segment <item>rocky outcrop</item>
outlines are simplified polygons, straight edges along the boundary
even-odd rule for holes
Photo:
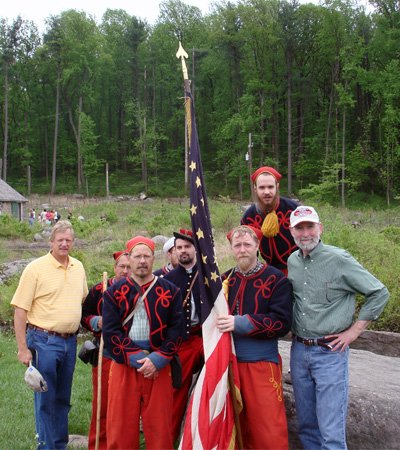
[[[400,361],[399,357],[379,355],[368,351],[351,348],[350,352],[349,375],[350,380],[349,393],[349,402],[347,418],[347,443],[349,449],[368,450],[400,450],[400,385],[399,381]],[[290,358],[290,341],[283,340],[278,343],[283,362],[283,385],[290,440],[290,449],[302,449],[297,436],[297,421],[293,391],[288,371]],[[387,333],[391,335],[390,341],[400,337],[397,333]],[[373,333],[374,341],[378,340],[375,332],[364,332]]]
[[[8,263],[3,263],[5,264],[0,265],[0,285],[4,283],[9,279],[14,277],[15,276],[20,274],[28,263],[32,261],[35,258],[30,258],[32,259],[24,260],[19,260]]]
[[[381,355],[387,356],[400,357],[400,333],[384,332],[379,332],[367,330],[362,333],[358,339],[351,344],[351,347],[354,349],[364,350],[372,352]],[[400,441],[399,443],[399,449],[400,447]]]

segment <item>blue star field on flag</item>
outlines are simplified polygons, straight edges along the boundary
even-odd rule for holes
[[[194,112],[193,99],[190,93],[186,93],[187,101],[190,102],[190,119],[187,123],[191,123],[190,146],[189,162],[190,178],[190,209],[192,228],[197,255],[197,263],[199,274],[199,281],[202,303],[202,311],[201,315],[203,323],[208,316],[213,306],[214,302],[222,288],[222,284],[214,250],[214,243],[204,179]]]

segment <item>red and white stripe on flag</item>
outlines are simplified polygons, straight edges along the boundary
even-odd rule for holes
[[[229,362],[234,361],[232,368],[236,386],[239,385],[237,368],[232,339],[230,333],[220,333],[215,324],[216,316],[229,314],[226,299],[222,289],[209,315],[203,325],[203,341],[205,357],[205,364],[199,377],[188,407],[185,425],[179,449],[186,450],[192,449],[199,450],[206,450],[217,449],[221,450],[234,449],[236,432],[234,422],[232,400],[228,385]]]

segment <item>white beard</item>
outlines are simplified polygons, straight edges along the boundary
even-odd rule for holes
[[[312,238],[311,242],[303,243],[300,237],[299,239],[294,238],[294,240],[296,244],[300,249],[304,251],[311,252],[318,244],[320,240],[320,233],[318,233],[318,235],[316,237]],[[308,238],[307,241],[309,241]]]

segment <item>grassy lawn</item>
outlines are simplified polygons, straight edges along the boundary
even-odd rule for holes
[[[12,333],[0,333],[0,425],[0,450],[25,450],[36,449],[34,410],[34,393],[25,385],[24,376],[26,367],[19,362],[16,355],[17,349],[15,338]],[[72,389],[71,410],[69,414],[69,434],[88,435],[91,413],[92,388],[91,377],[91,367],[87,366],[78,359],[76,365]]]

